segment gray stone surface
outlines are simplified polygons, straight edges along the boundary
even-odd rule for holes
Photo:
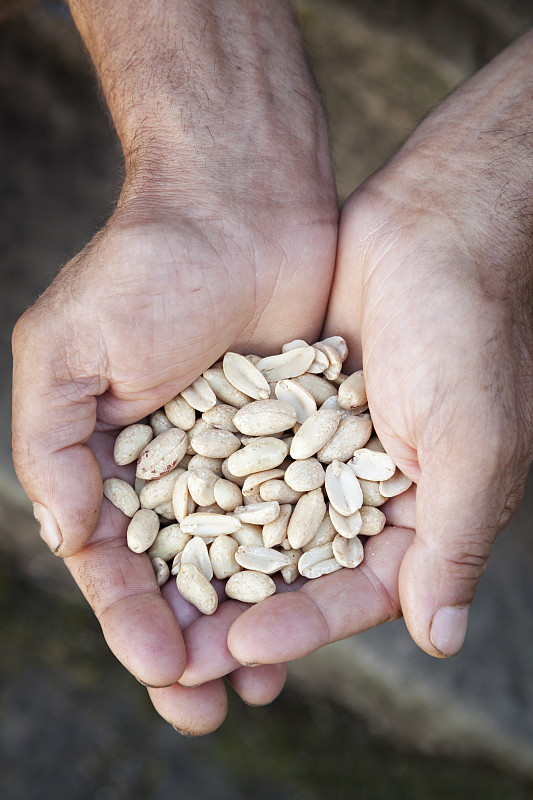
[[[121,163],[105,114],[100,109],[82,48],[66,19],[37,11],[0,26],[0,105],[3,121],[0,133],[2,280],[0,349],[0,545],[14,553],[22,570],[35,580],[71,597],[79,597],[60,563],[50,557],[36,536],[36,528],[13,472],[9,457],[10,331],[14,320],[47,284],[58,268],[86,242],[110,212],[120,179]],[[400,621],[323,650],[293,666],[291,672],[311,690],[326,693],[367,716],[378,729],[422,749],[485,756],[533,776],[533,589],[533,487],[530,483],[524,505],[506,533],[498,541],[472,610],[468,641],[461,656],[449,662],[436,661],[416,650]],[[352,3],[300,0],[298,9],[327,106],[340,192],[342,198],[394,151],[420,118],[459,81],[533,19],[533,10],[523,3],[512,3],[506,13],[503,4],[471,2],[422,4],[414,1],[400,5],[408,11],[399,15],[394,4],[361,3],[357,14]]]

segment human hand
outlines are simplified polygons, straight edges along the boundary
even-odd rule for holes
[[[102,479],[118,472],[110,460],[111,439],[118,428],[139,419],[171,399],[230,347],[266,353],[298,335],[317,336],[324,316],[333,270],[337,228],[336,198],[323,117],[287,3],[276,0],[260,12],[247,3],[236,2],[183,4],[160,3],[159,12],[124,1],[127,12],[108,24],[109,4],[73,2],[73,13],[97,67],[125,153],[126,177],[118,207],[103,231],[64,268],[46,292],[20,320],[14,334],[13,454],[18,475],[35,507],[43,538],[68,566],[98,616],[111,650],[141,681],[159,689],[151,692],[160,714],[181,729],[198,733],[212,729],[223,720],[225,697],[220,681],[193,691],[176,685],[186,662],[178,621],[189,622],[170,597],[174,612],[160,594],[147,556],[142,559],[126,550],[124,517],[105,501],[101,513]],[[264,701],[279,691],[280,668],[248,676],[248,671],[234,673],[234,684],[250,702]],[[205,657],[226,644],[222,632],[209,641]]]
[[[432,656],[450,656],[460,651],[466,631],[468,611],[494,541],[519,504],[533,451],[533,268],[531,256],[531,178],[533,163],[528,139],[532,118],[528,89],[533,64],[530,35],[520,40],[455,93],[422,124],[398,155],[351,196],[341,215],[336,271],[324,334],[340,333],[347,338],[355,369],[364,364],[370,410],[378,435],[396,464],[419,485],[383,506],[390,526],[365,544],[365,559],[355,571],[344,570],[309,583],[294,595],[274,596],[241,616],[230,629],[228,649],[241,663],[272,663],[297,658],[324,645],[403,614],[414,641]]]

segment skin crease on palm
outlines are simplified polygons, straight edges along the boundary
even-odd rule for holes
[[[335,278],[331,289],[337,231],[336,200],[322,112],[302,58],[290,57],[280,85],[261,103],[217,85],[208,137],[201,127],[195,151],[176,161],[160,155],[164,138],[155,137],[147,169],[145,144],[137,132],[145,95],[119,107],[120,80],[105,82],[114,73],[104,54],[120,55],[120,47],[99,41],[103,4],[76,2],[73,13],[99,73],[126,154],[127,178],[117,210],[105,229],[63,271],[18,326],[15,334],[14,451],[18,473],[31,499],[53,510],[63,536],[61,554],[98,617],[111,650],[148,689],[156,710],[182,733],[199,734],[215,729],[225,717],[227,699],[222,677],[250,704],[270,702],[282,688],[285,672],[280,663],[402,614],[416,643],[435,656],[440,654],[428,636],[437,607],[468,606],[493,539],[518,502],[531,456],[532,412],[524,390],[531,382],[531,264],[523,240],[531,237],[510,213],[495,214],[505,185],[510,197],[522,197],[531,159],[513,138],[514,125],[527,129],[526,76],[532,74],[531,37],[516,44],[432,114],[395,158],[351,197],[342,211]],[[132,469],[114,466],[111,455],[116,430],[161,406],[229,348],[267,354],[294,337],[317,340],[331,290],[324,334],[341,333],[349,342],[353,369],[365,364],[371,413],[386,449],[419,487],[385,504],[389,527],[366,543],[364,564],[279,594],[252,608],[227,599],[212,617],[201,617],[179,596],[172,581],[159,593],[148,558],[132,554],[125,545],[126,519],[105,501],[100,516],[101,476],[132,476]],[[297,36],[285,4],[274,2],[278,28],[272,33],[261,14],[274,58],[283,63]],[[201,2],[190,14],[211,13],[216,3]],[[165,133],[175,120],[158,108]],[[243,12],[238,1],[228,2],[223,13]],[[243,79],[236,74],[224,75],[232,89]],[[481,142],[478,131],[497,131]],[[220,149],[213,160],[213,137]]]

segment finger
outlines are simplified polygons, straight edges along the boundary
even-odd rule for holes
[[[188,736],[198,736],[207,734],[217,729],[225,719],[227,712],[227,697],[226,690],[222,681],[216,680],[196,688],[187,688],[177,684],[164,688],[149,688],[148,693],[156,711],[181,734]]]
[[[223,677],[234,670],[242,666],[231,654],[227,646],[227,634],[233,622],[249,607],[247,604],[228,600],[220,605],[214,615],[208,617],[202,616],[190,625],[183,633],[187,656],[187,663],[179,681],[182,686],[196,686],[217,678]]]
[[[390,526],[409,528],[415,531],[416,525],[416,485],[412,485],[407,491],[388,500],[380,509],[385,514],[387,522]]]
[[[164,598],[172,610],[178,622],[182,632],[189,628],[197,620],[204,619],[204,615],[193,605],[189,602],[179,593],[174,576],[171,576],[167,582],[161,588],[161,593]],[[222,580],[212,579],[211,583],[217,594],[219,607],[228,600],[225,590],[225,584]],[[214,619],[211,615],[208,619]]]
[[[89,544],[76,555],[66,559],[66,564],[99,620],[107,643],[116,656],[141,682],[156,686],[167,686],[177,681],[185,665],[185,652],[182,636],[175,616],[161,595],[148,556],[134,553],[127,547],[126,538],[127,518],[105,498],[98,522]],[[112,466],[112,454],[113,436],[108,433],[97,433],[90,440],[105,475]],[[129,468],[121,468],[123,474]]]
[[[227,599],[223,581],[212,581],[219,597],[219,605],[214,615],[204,616],[180,596],[174,581],[169,581],[163,588],[162,593],[172,609],[180,624],[184,639],[187,655],[186,666],[179,680],[180,685],[193,687],[215,679],[226,676],[242,666],[230,653],[227,646],[227,635],[232,624],[241,614],[249,608],[249,604]],[[289,586],[275,576],[278,592],[293,591],[304,583],[295,582]]]
[[[453,440],[442,436],[439,446],[433,447],[429,459],[421,461],[422,473],[417,490],[417,512],[416,537],[403,562],[400,574],[400,597],[406,623],[415,642],[429,654],[442,657],[455,655],[461,649],[466,633],[469,609],[478,583],[486,567],[492,545],[500,529],[500,522],[509,494],[505,476],[512,471],[506,467],[498,441],[486,431],[478,432],[474,423],[467,435],[455,430]]]
[[[275,700],[282,691],[286,681],[287,668],[285,664],[274,664],[270,665],[260,665],[256,667],[240,667],[227,676],[228,681],[235,691],[248,706],[260,706],[267,705]]]
[[[178,680],[184,668],[186,659],[184,644],[177,620],[160,593],[148,556],[132,553],[126,545],[125,532],[126,523],[122,522],[120,513],[106,499],[96,531],[100,538],[66,561],[67,566],[92,608],[99,621],[108,646],[123,665],[140,681],[151,686],[168,686]]]
[[[181,630],[183,631],[195,621],[203,616],[201,612],[193,605],[184,599],[177,589],[175,577],[171,575],[169,579],[161,588],[161,594],[171,609],[178,623]]]
[[[365,557],[360,566],[353,570],[343,569],[335,573],[308,582],[298,591],[273,596],[248,610],[233,623],[228,635],[228,647],[234,658],[245,665],[281,663],[295,659],[312,652],[330,642],[342,639],[399,616],[400,610],[397,581],[401,561],[413,537],[413,532],[406,529],[386,527],[382,533],[369,539],[365,545]]]
[[[250,608],[249,604],[227,599],[225,595],[224,586],[221,581],[214,581],[219,597],[219,607],[213,616],[203,616],[192,607],[193,612],[189,612],[183,608],[183,604],[190,605],[180,597],[176,589],[177,599],[172,588],[168,589],[165,595],[178,618],[183,633],[187,656],[187,664],[179,682],[183,685],[193,687],[217,678],[226,676],[243,665],[232,656],[227,646],[227,637],[229,629],[238,617]],[[275,575],[274,580],[279,593],[295,591],[306,582],[303,578],[288,585],[279,577]]]
[[[40,334],[25,314],[17,324],[13,337],[14,372],[13,377],[13,457],[19,481],[34,504],[34,513],[41,526],[41,535],[52,551],[61,556],[67,556],[79,551],[89,537],[97,521],[102,497],[102,481],[97,462],[86,442],[94,430],[96,418],[96,395],[105,390],[105,383],[98,376],[97,363],[82,366],[72,363],[68,352],[69,342],[74,335],[67,318],[55,317],[46,336]],[[98,347],[93,343],[91,359],[97,359]]]

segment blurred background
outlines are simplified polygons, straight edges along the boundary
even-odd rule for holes
[[[61,563],[47,553],[12,469],[10,457],[10,333],[17,316],[37,297],[58,270],[95,233],[110,213],[121,183],[121,157],[82,46],[65,8],[57,2],[24,8],[10,15],[0,10],[0,234],[2,253],[0,304],[0,426],[0,796],[5,800],[47,800],[61,795],[72,800],[158,800],[165,797],[247,800],[354,798],[365,800],[533,799],[533,486],[531,479],[521,511],[498,542],[472,608],[468,638],[461,655],[450,661],[437,661],[416,650],[401,620],[325,649],[291,666],[288,688],[270,708],[252,709],[232,699],[227,723],[218,732],[198,740],[182,738],[154,714],[143,689],[108,653],[98,626]],[[352,0],[300,0],[295,4],[327,110],[341,200],[400,146],[416,124],[435,104],[533,22],[533,4],[525,0]]]

